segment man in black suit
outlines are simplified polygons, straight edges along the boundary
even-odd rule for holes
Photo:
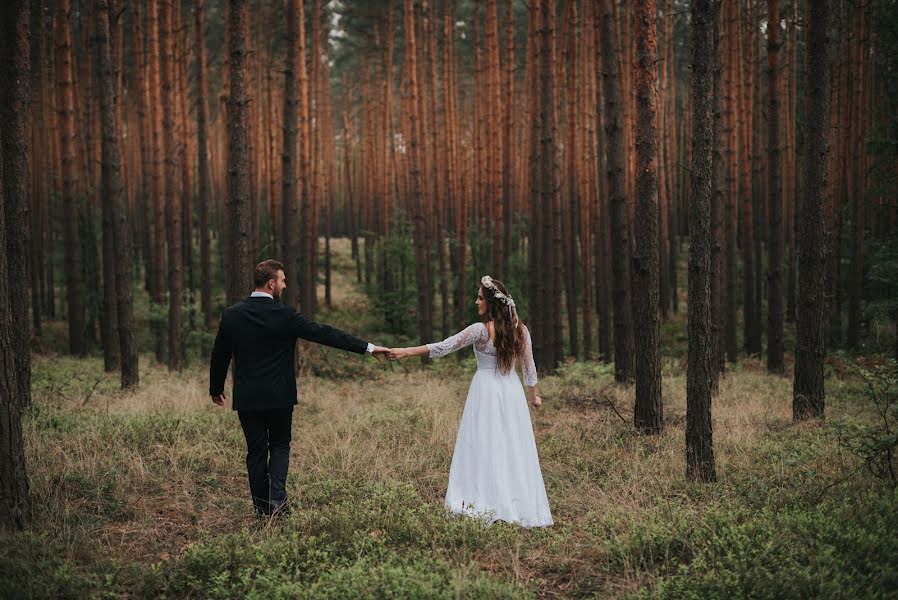
[[[247,299],[225,309],[213,347],[210,371],[210,394],[214,403],[222,407],[224,399],[224,385],[230,361],[234,357],[233,384],[233,409],[237,411],[247,444],[247,467],[254,508],[258,515],[272,515],[286,510],[286,481],[288,469],[293,406],[297,404],[296,374],[294,369],[296,340],[300,338],[360,354],[370,353],[379,359],[388,351],[329,326],[306,319],[292,307],[279,302],[281,292],[286,288],[284,265],[274,260],[266,260],[255,267],[254,274],[255,291]]]

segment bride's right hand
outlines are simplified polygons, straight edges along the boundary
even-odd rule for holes
[[[400,360],[406,357],[405,350],[404,348],[389,348],[388,358],[391,360]]]
[[[541,405],[542,401],[540,397],[538,396],[534,396],[531,401],[532,406],[536,407],[534,408],[539,408]]]

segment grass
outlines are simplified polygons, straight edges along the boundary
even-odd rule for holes
[[[299,384],[289,487],[295,512],[283,520],[259,523],[251,516],[244,465],[245,447],[235,413],[209,403],[205,365],[175,375],[142,356],[141,389],[124,395],[113,378],[102,376],[102,359],[35,358],[34,403],[23,424],[36,519],[31,532],[0,534],[0,597],[28,597],[393,598],[655,597],[662,598],[789,597],[898,597],[898,494],[867,473],[858,458],[840,449],[834,423],[872,420],[858,381],[838,362],[829,367],[827,420],[799,425],[791,423],[791,380],[767,375],[758,361],[743,360],[726,374],[713,407],[718,483],[704,486],[685,481],[685,374],[676,353],[664,353],[665,432],[657,437],[641,437],[631,427],[634,388],[615,387],[609,367],[595,363],[572,363],[539,384],[544,406],[532,416],[555,527],[528,531],[502,524],[486,529],[473,520],[446,517],[442,503],[456,431],[473,365],[471,361],[442,360],[431,366],[378,364],[372,360],[328,350],[311,355]],[[377,331],[366,302],[343,269],[336,272],[333,310],[324,315],[330,323],[355,331]]]

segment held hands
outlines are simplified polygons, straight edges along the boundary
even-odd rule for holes
[[[403,359],[412,356],[408,348],[391,348],[388,354],[388,358],[395,361]]]
[[[383,361],[384,357],[389,357],[390,349],[380,346],[375,346],[371,353],[374,358],[379,362]]]

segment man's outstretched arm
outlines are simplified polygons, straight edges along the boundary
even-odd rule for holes
[[[329,325],[318,323],[309,319],[298,313],[294,313],[290,323],[291,329],[295,337],[332,347],[360,354],[369,353],[379,359],[387,353],[388,349],[369,343],[362,339],[342,331]]]

